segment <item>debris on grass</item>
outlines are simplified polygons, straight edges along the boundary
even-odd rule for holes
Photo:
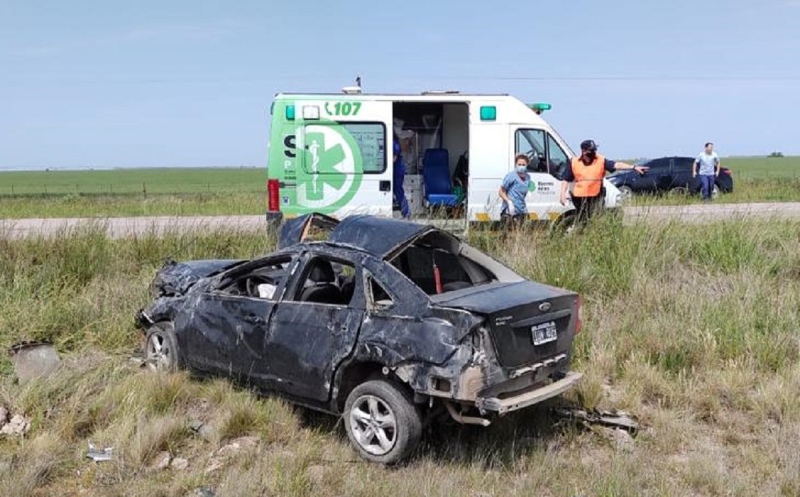
[[[9,351],[17,377],[22,384],[33,379],[48,375],[57,369],[61,361],[59,356],[52,344],[46,342],[34,341],[23,341],[12,346]]]
[[[113,447],[108,447],[101,449],[98,448],[89,441],[88,448],[87,457],[91,459],[96,462],[108,461],[112,460],[113,454]]]
[[[610,410],[587,410],[576,408],[571,408],[559,407],[554,410],[555,414],[562,418],[579,421],[586,425],[599,425],[623,431],[631,435],[635,435],[639,429],[639,425],[634,416],[624,411]]]

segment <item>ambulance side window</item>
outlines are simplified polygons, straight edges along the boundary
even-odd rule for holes
[[[548,172],[545,143],[545,131],[537,129],[520,129],[516,131],[515,140],[515,149],[517,154],[525,154],[529,160],[528,172]]]
[[[385,124],[378,122],[348,122],[344,123],[321,123],[307,124],[304,131],[306,153],[301,163],[306,173],[313,174],[339,176],[343,174],[351,174],[359,170],[366,174],[379,174],[385,171],[387,166],[386,133]],[[352,163],[358,156],[361,160],[361,164]],[[354,145],[359,150],[352,150]]]
[[[548,133],[547,138],[548,159],[551,174],[558,179],[561,179],[565,170],[569,163],[569,160],[567,155],[555,139]]]

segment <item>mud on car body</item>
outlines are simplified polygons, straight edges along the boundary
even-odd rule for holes
[[[579,381],[581,374],[569,371],[572,342],[580,327],[580,300],[578,294],[530,281],[446,231],[410,222],[369,216],[351,216],[339,221],[313,213],[284,223],[276,252],[253,260],[167,262],[153,281],[154,300],[137,318],[145,334],[148,365],[155,369],[175,370],[180,367],[227,377],[285,397],[298,404],[343,416],[348,436],[360,455],[375,462],[393,463],[407,456],[420,439],[423,424],[438,410],[445,410],[458,422],[488,426],[493,417],[532,405],[563,392]],[[310,241],[316,228],[323,228],[322,240]]]

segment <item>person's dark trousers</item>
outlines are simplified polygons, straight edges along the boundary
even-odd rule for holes
[[[712,194],[715,181],[715,175],[700,175],[701,193],[703,201],[710,201],[712,197]]]
[[[396,201],[404,218],[410,218],[410,210],[408,202],[405,196],[404,187],[404,177],[405,173],[402,169],[396,168],[393,175],[393,193]]]
[[[593,215],[597,213],[601,209],[604,198],[602,195],[591,197],[573,197],[572,202],[576,209],[576,222],[585,225]]]

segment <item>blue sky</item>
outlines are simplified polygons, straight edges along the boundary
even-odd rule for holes
[[[800,0],[674,0],[657,3],[628,0],[515,1],[406,1],[400,2],[309,0],[304,2],[175,0],[152,2],[0,0],[0,168],[265,166],[270,99],[278,91],[337,91],[360,75],[368,92],[417,92],[428,89],[511,93],[526,101],[549,101],[554,109],[545,115],[574,149],[583,138],[593,137],[606,155],[616,158],[698,153],[705,141],[715,141],[721,155],[763,155],[775,150],[800,155],[796,110],[800,105]]]

